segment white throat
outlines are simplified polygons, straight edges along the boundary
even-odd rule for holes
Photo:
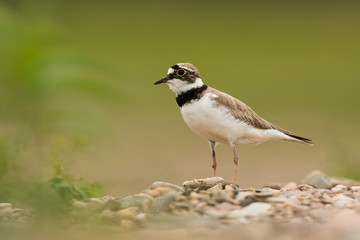
[[[177,96],[182,93],[186,92],[192,89],[202,87],[204,84],[200,78],[196,78],[195,82],[194,83],[190,83],[186,81],[183,81],[179,79],[173,79],[166,82],[166,83],[169,87],[176,95]]]

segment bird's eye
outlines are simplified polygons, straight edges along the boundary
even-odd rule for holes
[[[176,75],[180,77],[184,76],[186,74],[186,70],[182,69],[180,69],[176,71]]]

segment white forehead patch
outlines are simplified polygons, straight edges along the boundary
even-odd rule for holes
[[[169,68],[168,71],[167,75],[168,73],[168,75],[174,73],[174,69],[173,68]]]

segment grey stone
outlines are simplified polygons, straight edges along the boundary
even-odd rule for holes
[[[155,213],[165,212],[169,212],[170,210],[170,205],[175,199],[175,197],[179,194],[175,191],[171,191],[155,199],[152,205],[152,211]]]
[[[332,187],[332,182],[331,182],[329,177],[326,176],[323,172],[316,170],[307,175],[304,179],[301,180],[301,183],[310,185],[316,188],[320,188],[329,189]]]
[[[125,208],[134,207],[142,207],[143,198],[139,197],[131,196],[127,196],[118,200],[119,204],[120,202],[120,207],[121,209]]]

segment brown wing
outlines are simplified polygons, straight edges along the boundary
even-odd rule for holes
[[[226,107],[229,111],[235,118],[245,122],[254,127],[260,129],[276,129],[274,125],[264,119],[260,117],[248,106],[244,103],[237,99],[229,95],[215,89],[209,87],[209,91],[213,93],[219,97],[214,98],[218,106]]]
[[[275,125],[267,121],[259,116],[248,106],[244,103],[237,99],[229,95],[215,89],[209,87],[209,91],[213,93],[219,97],[214,98],[218,106],[226,107],[229,111],[235,118],[245,122],[254,127],[260,129],[275,129],[280,131],[289,136],[298,140],[303,143],[312,144],[311,140],[300,136]]]

